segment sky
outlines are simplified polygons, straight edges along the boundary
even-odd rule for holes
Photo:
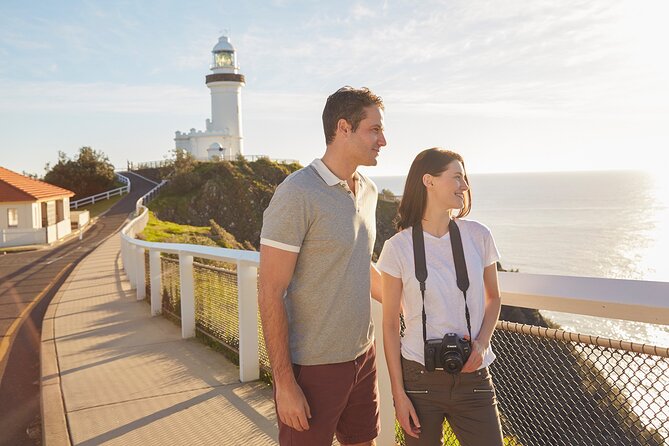
[[[55,163],[61,150],[72,158],[83,145],[104,152],[119,170],[127,163],[165,159],[174,147],[174,131],[203,130],[210,115],[210,97],[203,78],[210,73],[211,51],[221,34],[229,35],[247,83],[242,91],[244,153],[309,163],[325,151],[321,114],[327,96],[343,85],[367,86],[384,99],[387,146],[382,150],[377,166],[365,172],[373,176],[404,175],[417,152],[435,145],[462,153],[470,173],[499,172],[634,169],[663,170],[663,152],[669,148],[669,64],[665,49],[669,38],[669,2],[658,0],[461,1],[407,0],[322,2],[282,0],[268,1],[61,1],[1,0],[0,7],[0,123],[0,165],[16,171],[43,175],[45,163]]]

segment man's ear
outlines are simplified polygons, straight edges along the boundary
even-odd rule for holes
[[[337,125],[337,131],[343,134],[343,135],[347,135],[351,133],[352,131],[352,126],[346,119],[342,118],[338,120]]]

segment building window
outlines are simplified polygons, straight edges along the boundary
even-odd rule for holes
[[[12,228],[13,227],[18,227],[18,209],[16,208],[11,208],[7,210],[8,214],[8,227]]]

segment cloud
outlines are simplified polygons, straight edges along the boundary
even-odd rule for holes
[[[511,108],[508,113],[555,114],[600,111],[606,113],[611,107],[612,91],[625,88],[636,82],[643,89],[642,78],[647,75],[627,66],[623,37],[617,33],[621,11],[618,4],[602,0],[596,1],[570,0],[558,3],[547,1],[508,1],[501,8],[497,2],[475,1],[456,1],[446,2],[425,0],[417,10],[414,2],[394,2],[382,11],[369,2],[355,2],[347,9],[313,13],[300,19],[305,23],[304,30],[284,33],[272,26],[249,28],[242,38],[243,58],[255,72],[272,74],[256,79],[257,85],[264,90],[311,92],[322,91],[324,84],[334,89],[333,78],[352,85],[368,85],[382,94],[399,92],[408,100],[415,96],[417,106],[423,101],[456,109],[487,110],[493,113],[503,112],[502,103]],[[363,21],[373,21],[367,26],[359,26]],[[277,34],[283,37],[277,46]]]
[[[3,82],[0,86],[0,112],[11,112],[34,111],[47,112],[52,111],[75,112],[109,112],[125,114],[163,114],[167,113],[180,115],[199,114],[208,109],[208,95],[204,94],[201,89],[190,88],[174,85],[128,85],[98,82],[92,83],[38,82]]]

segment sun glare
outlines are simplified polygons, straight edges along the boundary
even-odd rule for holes
[[[631,52],[630,56],[638,63],[652,66],[662,72],[669,72],[669,58],[665,57],[666,44],[669,39],[669,29],[666,25],[666,19],[669,15],[669,2],[662,0],[647,0],[643,1],[625,0],[621,10],[621,16],[623,29],[626,35],[624,36],[630,47]]]

